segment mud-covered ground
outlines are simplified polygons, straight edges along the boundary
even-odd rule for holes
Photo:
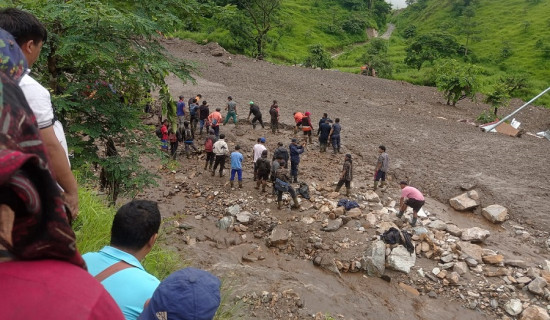
[[[230,190],[227,177],[213,177],[204,170],[202,156],[179,157],[180,165],[176,170],[159,169],[161,187],[145,191],[141,196],[161,201],[162,213],[181,224],[192,226],[190,230],[170,227],[169,243],[179,250],[194,265],[211,271],[225,279],[232,289],[228,301],[241,303],[240,314],[243,318],[274,319],[306,319],[327,314],[343,319],[469,319],[500,318],[502,311],[486,309],[483,304],[467,307],[469,300],[456,292],[462,288],[489,280],[472,275],[462,277],[463,284],[452,288],[436,285],[432,288],[416,276],[389,271],[391,282],[365,276],[363,272],[334,275],[314,266],[311,261],[314,255],[324,251],[342,260],[360,258],[366,245],[376,234],[373,228],[359,233],[349,223],[333,234],[319,231],[328,216],[304,199],[302,211],[278,210],[269,193],[263,194],[253,188],[251,149],[258,137],[265,135],[270,152],[280,140],[287,146],[294,133],[287,127],[293,124],[292,112],[311,111],[314,125],[324,112],[341,119],[343,152],[352,154],[354,159],[354,195],[366,192],[371,179],[379,145],[384,143],[390,156],[390,189],[379,194],[382,204],[399,199],[398,180],[407,180],[427,196],[426,209],[438,218],[462,228],[479,226],[492,232],[484,247],[500,251],[505,257],[525,260],[529,265],[538,265],[550,257],[544,245],[550,229],[550,168],[548,164],[550,141],[525,134],[520,138],[482,132],[471,122],[489,106],[461,100],[456,107],[446,106],[441,94],[434,88],[415,86],[406,83],[338,72],[277,65],[227,53],[212,43],[204,47],[190,42],[168,40],[165,47],[174,55],[197,63],[196,85],[183,84],[175,77],[169,79],[173,97],[201,94],[211,108],[224,107],[227,96],[231,95],[238,104],[239,128],[230,125],[221,127],[230,148],[239,143],[245,156],[244,188]],[[320,154],[315,140],[302,157],[300,179],[318,186],[319,196],[327,196],[337,178],[343,159],[342,155]],[[497,203],[509,209],[511,220],[496,227],[479,216],[480,209],[471,213],[457,213],[447,205],[450,198],[461,193],[461,186],[467,186],[479,191],[481,207]],[[265,120],[269,119],[268,108],[274,98],[280,103],[282,123],[288,125],[280,134],[273,135],[268,128],[253,130],[244,120],[248,114],[247,102],[252,100],[261,107]],[[219,230],[215,225],[227,207],[236,204],[256,216],[257,220],[241,229]],[[527,132],[534,133],[550,128],[550,110],[534,107],[525,108],[516,118]],[[266,246],[266,238],[277,225],[292,231],[291,243],[283,249]],[[432,269],[438,263],[418,257],[415,268]],[[319,236],[328,247],[312,248],[311,238]],[[512,225],[524,227],[531,236],[518,237]],[[403,290],[398,283],[405,283],[420,290],[420,295]],[[498,111],[505,115],[522,103],[514,100],[512,106]],[[304,223],[304,218],[312,218],[313,223]],[[428,291],[437,293],[429,298]]]

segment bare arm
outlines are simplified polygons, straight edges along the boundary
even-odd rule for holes
[[[50,161],[50,165],[56,177],[58,184],[63,188],[65,201],[71,212],[73,219],[78,215],[78,189],[76,180],[71,170],[64,150],[56,136],[52,126],[40,130]]]

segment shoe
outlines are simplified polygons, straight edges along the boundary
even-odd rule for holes
[[[396,214],[397,218],[401,218],[403,216],[404,212],[401,211]]]
[[[212,171],[211,174],[211,176],[214,176],[215,175],[215,171]]]
[[[230,187],[233,188],[234,186],[234,181],[232,180],[230,180]]]
[[[220,172],[219,175],[219,177],[223,177],[224,176],[223,172]]]
[[[238,184],[239,188],[242,188],[242,181],[239,181]]]
[[[299,209],[300,207],[300,205],[296,196],[295,198],[294,196],[293,201],[294,203],[291,208],[294,209]]]
[[[278,211],[279,210],[283,209],[282,208],[282,201],[278,201],[277,204]]]
[[[415,217],[414,216],[410,223],[410,224],[413,228],[415,226],[417,222],[417,218]]]

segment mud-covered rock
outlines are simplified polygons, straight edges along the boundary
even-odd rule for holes
[[[473,209],[479,205],[478,200],[477,202],[478,196],[476,191],[472,190],[450,199],[449,202],[451,206],[455,209],[459,211],[464,211]]]
[[[539,295],[543,295],[544,293],[544,289],[547,285],[548,284],[546,280],[544,278],[540,277],[536,277],[535,279],[528,284],[528,290],[534,294]]]
[[[504,309],[509,315],[514,316],[516,316],[520,314],[523,310],[523,306],[521,300],[519,299],[511,299],[504,305]]]
[[[507,220],[508,218],[508,209],[500,205],[491,205],[482,209],[482,214],[485,218],[493,223],[501,223]]]
[[[490,236],[490,232],[487,230],[477,227],[471,227],[473,228],[464,229],[461,236],[461,240],[465,241],[474,242],[474,243],[479,242],[483,242],[487,238]]]
[[[397,271],[403,272],[408,274],[411,268],[415,265],[416,261],[416,254],[410,254],[405,247],[399,245],[393,249],[387,259],[388,267]]]
[[[322,231],[329,232],[333,232],[338,230],[343,224],[343,220],[340,218],[332,220],[330,220],[328,221],[328,225],[324,227],[321,228]]]
[[[531,305],[524,310],[521,315],[520,320],[550,320],[550,317],[547,311],[547,310],[535,305]]]
[[[273,229],[270,235],[267,240],[267,245],[270,246],[277,246],[286,244],[291,238],[292,236],[292,232],[286,229],[279,227],[275,227],[277,228]]]
[[[385,270],[385,243],[381,240],[377,240],[372,242],[369,248],[366,250],[362,260],[362,264],[364,268],[369,276],[374,276],[379,277],[384,274]]]

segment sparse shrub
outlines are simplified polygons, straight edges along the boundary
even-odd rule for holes
[[[483,111],[476,119],[476,121],[482,124],[484,124],[492,122],[496,120],[496,118],[493,113],[487,111]]]
[[[309,47],[309,54],[306,58],[304,62],[304,67],[315,68],[328,69],[332,67],[333,61],[329,53],[325,50],[321,44],[316,44]]]
[[[509,42],[503,42],[503,46],[500,51],[500,56],[502,59],[506,59],[512,56],[513,54],[513,50]]]
[[[407,39],[415,37],[417,32],[417,27],[414,25],[409,25],[408,27],[404,29],[403,34],[402,34],[405,39]]]
[[[343,22],[342,27],[342,29],[348,33],[353,34],[359,34],[364,32],[367,25],[365,21],[355,16],[351,16]]]

